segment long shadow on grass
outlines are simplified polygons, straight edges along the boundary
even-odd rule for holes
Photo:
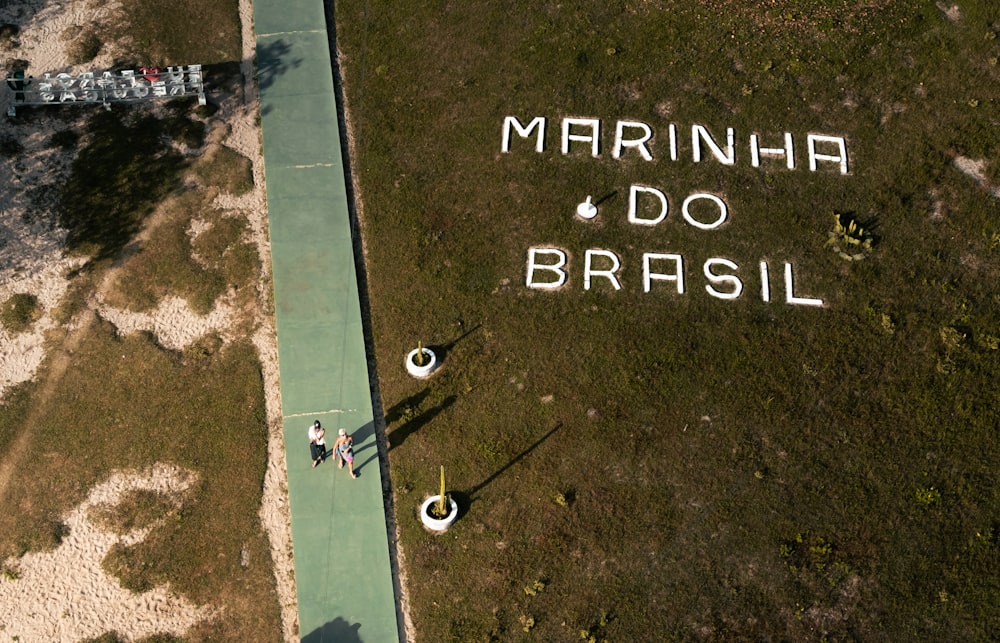
[[[419,392],[404,399],[391,407],[385,414],[385,421],[387,425],[391,424],[412,414],[413,410],[418,409],[420,405],[430,392],[430,388],[425,388]]]
[[[363,643],[359,633],[360,623],[351,624],[342,617],[337,617],[336,619],[309,633],[301,639],[302,643],[318,643],[325,642],[348,643]]]
[[[449,343],[437,346],[430,347],[443,363],[448,354],[456,345],[481,327],[481,324],[477,324]]]
[[[511,467],[523,459],[562,427],[562,423],[557,423],[555,426],[526,449],[512,459],[504,466],[467,492],[469,505],[476,500],[476,494]]]
[[[388,434],[389,448],[390,450],[401,445],[408,437],[422,428],[432,421],[435,417],[448,408],[457,400],[457,396],[451,395],[446,398],[439,404],[409,420]],[[426,392],[412,397],[399,404],[404,404],[408,401],[419,396],[421,400],[426,396]]]

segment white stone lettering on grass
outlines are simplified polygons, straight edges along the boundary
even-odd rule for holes
[[[616,127],[615,141],[612,154],[613,158],[617,159],[621,157],[623,148],[631,147],[636,148],[644,159],[648,161],[652,161],[652,155],[645,143],[653,137],[653,131],[647,124],[639,122],[627,121],[618,121]],[[626,128],[637,129],[642,132],[642,136],[637,139],[624,139],[624,131]]]
[[[683,258],[680,254],[648,253],[643,253],[643,291],[648,294],[651,289],[651,281],[672,281],[676,283],[676,287],[678,294],[684,294]],[[665,273],[653,272],[652,267],[653,261],[668,260],[674,262],[674,273]]]
[[[723,274],[717,274],[713,271],[713,267],[720,265],[734,271],[738,269],[738,265],[731,261],[723,258],[710,258],[703,264],[703,273],[710,283],[705,286],[707,292],[712,296],[724,300],[735,299],[739,297],[743,289],[743,284],[735,275]],[[732,290],[728,292],[720,291],[715,288],[712,284],[727,284],[731,284]]]
[[[607,250],[595,249],[588,249],[585,254],[584,283],[584,290],[590,290],[591,287],[592,277],[606,277],[616,291],[621,289],[621,285],[615,274],[621,266],[618,256],[613,252]],[[602,257],[610,261],[612,267],[603,269],[598,269],[594,267],[594,257]]]
[[[530,248],[528,254],[526,284],[528,288],[547,289],[553,289],[561,287],[566,281],[567,273],[563,268],[567,263],[567,256],[565,252],[556,248]],[[556,274],[556,281],[536,281],[536,275],[537,271],[547,271]],[[538,263],[539,254],[557,258],[553,263]]]
[[[709,230],[717,228],[726,221],[728,214],[728,209],[724,201],[717,196],[705,193],[693,194],[686,198],[682,205],[682,214],[685,220],[693,226],[703,230]],[[710,223],[703,223],[697,220],[690,214],[689,206],[692,202],[702,199],[709,200],[717,206],[719,210],[719,215],[716,220]]]
[[[698,163],[713,159],[726,166],[735,166],[740,156],[737,152],[737,135],[734,128],[726,127],[725,143],[721,145],[705,125],[693,124],[691,128],[690,149],[693,162]],[[627,148],[634,148],[645,161],[655,161],[653,146],[657,133],[652,126],[642,121],[621,120],[616,122],[611,149],[613,159],[622,159]],[[848,174],[849,165],[847,145],[845,137],[811,133],[806,135],[810,172],[819,171],[819,162],[836,164],[841,174]],[[592,157],[600,157],[602,132],[600,118],[563,118],[561,123],[560,152],[569,155],[571,143],[587,143]],[[516,116],[506,116],[501,127],[501,153],[511,153],[512,131],[522,138],[529,139],[534,136],[534,151],[542,154],[546,148],[546,117],[536,116],[525,125]],[[747,139],[751,166],[757,168],[762,166],[764,158],[784,159],[786,169],[796,170],[794,139],[791,132],[782,132],[783,147],[761,147],[761,135],[752,132]],[[666,123],[668,156],[671,161],[679,161],[681,147],[677,127],[674,123]]]
[[[763,302],[770,302],[770,287],[769,268],[766,261],[761,261],[760,264],[761,288],[761,297]]]
[[[695,123],[690,126],[690,161],[696,164],[714,161],[724,166],[735,166],[738,160],[758,169],[767,164],[775,168],[797,169],[794,138],[791,132],[782,132],[780,140],[773,134],[765,136],[755,131],[748,138],[749,157],[737,151],[737,134],[734,128],[726,126],[724,139],[717,138],[705,125]],[[567,250],[551,247],[531,247],[528,252],[525,284],[530,289],[557,290],[570,282],[570,260]],[[665,221],[670,211],[670,199],[662,189],[650,185],[632,184],[629,188],[626,219],[629,224],[651,228]],[[619,160],[633,151],[647,162],[655,162],[656,130],[647,123],[635,120],[617,120],[611,142],[611,158]],[[682,200],[681,213],[684,221],[698,230],[715,230],[729,222],[731,211],[723,197],[707,192],[695,192]],[[850,171],[846,137],[807,133],[806,140],[809,172],[836,169],[844,176]],[[745,280],[737,275],[740,265],[728,258],[710,257],[702,266],[706,293],[717,300],[737,300],[744,294]],[[684,257],[679,253],[645,252],[642,256],[642,287],[644,293],[651,293],[654,282],[671,282],[679,295],[685,294]],[[614,291],[622,290],[623,261],[620,254],[608,249],[591,248],[584,251],[582,285],[584,291],[592,290],[596,280],[605,279]],[[574,145],[585,144],[592,158],[600,157],[603,148],[601,120],[594,118],[568,117],[562,119],[559,152],[569,156]],[[513,136],[534,141],[535,153],[546,152],[546,117],[536,116],[525,124],[518,117],[506,116],[502,124],[501,153],[510,153]],[[784,267],[785,304],[798,306],[825,307],[824,299],[796,295],[793,264],[785,262]],[[666,122],[669,162],[678,162],[682,155],[677,125]],[[759,266],[761,302],[772,302],[769,264],[761,259]],[[577,220],[589,223],[596,219],[597,209],[589,197],[576,208]]]
[[[637,225],[654,226],[662,222],[669,213],[669,200],[666,194],[657,188],[649,186],[637,185],[631,185],[629,193],[627,219],[629,223]],[[724,201],[717,196],[706,193],[696,193],[686,197],[682,204],[682,214],[685,220],[693,226],[703,230],[709,230],[717,228],[725,222],[728,216],[728,207]],[[700,200],[708,200],[718,209],[718,216],[711,222],[703,222],[698,220],[691,214],[690,209],[691,204]],[[640,217],[640,197],[645,194],[653,196],[659,204],[659,212],[651,218]]]
[[[783,148],[761,148],[759,145],[759,138],[757,134],[750,135],[751,163],[753,167],[760,167],[760,156],[786,157],[786,167],[790,170],[795,168],[793,141],[791,133],[786,132],[784,135],[785,144]]]
[[[543,153],[546,119],[543,117],[535,117],[527,126],[523,126],[516,117],[508,116],[504,120],[501,151],[505,153],[510,153],[510,140],[511,128],[513,127],[521,138],[528,138],[531,134],[531,132],[537,130],[536,139],[536,152]]]
[[[817,161],[822,161],[838,163],[841,174],[848,174],[848,159],[845,139],[841,137],[828,136],[815,134],[807,134],[807,144],[809,159],[809,167],[811,171],[817,171]],[[824,144],[824,147],[829,147],[828,143],[837,147],[837,154],[821,154],[816,151],[816,147],[817,143]]]
[[[672,122],[668,127],[669,149],[671,161],[678,161],[677,129],[676,126]]]
[[[600,121],[597,119],[575,118],[564,118],[562,124],[562,139],[561,150],[564,155],[569,153],[570,142],[588,142],[591,146],[591,156],[598,157],[600,153]],[[592,131],[588,134],[573,134],[573,126],[580,127],[588,127]]]
[[[800,305],[820,307],[824,306],[823,300],[812,298],[795,297],[793,287],[794,282],[792,265],[786,262],[784,265],[784,276],[786,295],[786,303],[793,305]]]
[[[715,141],[705,127],[696,124],[692,126],[692,142],[693,160],[697,163],[702,161],[702,150],[701,143],[704,142],[713,156],[724,165],[735,165],[735,134],[733,128],[726,128],[726,150],[724,151]]]
[[[664,220],[668,213],[669,207],[666,195],[658,189],[653,187],[637,185],[632,185],[630,188],[628,210],[628,219],[629,223],[640,225],[653,226]],[[638,198],[640,194],[650,194],[658,199],[660,206],[660,212],[656,217],[647,219],[638,217]]]
[[[571,282],[569,260],[565,251],[555,248],[531,248],[529,252],[527,285],[532,288],[545,289],[557,288]],[[675,253],[661,253],[647,252],[642,254],[642,287],[644,294],[653,291],[653,282],[661,281],[672,282],[678,294],[685,295],[685,263],[683,255]],[[744,294],[745,282],[736,274],[740,265],[729,259],[721,257],[712,257],[703,262],[702,273],[706,279],[705,290],[711,297],[722,300],[736,300]],[[605,249],[592,248],[585,250],[582,285],[585,292],[595,287],[594,278],[606,278],[613,290],[618,291],[625,287],[618,275],[623,265],[618,253]],[[794,268],[790,262],[784,264],[785,284],[785,304],[792,305],[822,307],[826,304],[821,299],[797,296],[794,292]],[[765,302],[771,302],[768,265],[766,261],[760,261],[761,299]],[[548,271],[555,275],[555,280],[544,281],[538,280],[535,274],[540,271]],[[537,263],[536,257],[547,254],[556,258],[553,263]]]

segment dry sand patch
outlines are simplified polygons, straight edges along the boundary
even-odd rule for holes
[[[198,606],[171,592],[168,586],[158,586],[147,592],[135,593],[124,588],[103,570],[102,561],[115,545],[133,545],[144,540],[164,519],[122,535],[108,530],[90,519],[92,508],[120,504],[129,492],[142,490],[160,493],[178,506],[183,502],[184,494],[197,478],[193,473],[168,464],[159,464],[143,472],[114,472],[107,481],[94,487],[86,500],[62,517],[69,530],[59,547],[51,552],[29,553],[18,559],[4,561],[5,577],[0,583],[0,623],[5,637],[25,641],[71,641],[96,637],[112,630],[132,640],[158,633],[182,635],[187,629],[218,612],[212,605]]]

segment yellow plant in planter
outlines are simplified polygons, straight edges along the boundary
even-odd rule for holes
[[[438,500],[434,505],[431,510],[432,515],[437,519],[444,519],[449,514],[448,499],[446,493],[445,476],[443,464],[440,468],[440,492]]]
[[[413,360],[416,366],[421,367],[425,366],[427,358],[422,345],[422,341],[418,341],[418,345],[417,350],[413,357]]]

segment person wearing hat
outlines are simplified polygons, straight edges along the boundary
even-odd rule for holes
[[[345,461],[348,465],[349,471],[352,478],[358,478],[353,469],[354,454],[353,453],[353,440],[351,436],[347,434],[344,428],[340,428],[338,438],[334,446],[334,452],[338,460],[338,468],[343,468]]]
[[[308,431],[309,443],[313,469],[325,460],[326,455],[325,434],[325,430],[321,425],[320,421],[316,419]]]

